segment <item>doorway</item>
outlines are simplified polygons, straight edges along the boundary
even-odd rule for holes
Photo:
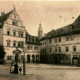
[[[30,55],[27,55],[27,63],[30,63]]]
[[[54,64],[58,64],[58,58],[56,57],[54,57]]]
[[[17,53],[15,56],[15,62],[18,62],[19,60],[19,55]]]
[[[35,55],[32,55],[32,62],[35,63]]]

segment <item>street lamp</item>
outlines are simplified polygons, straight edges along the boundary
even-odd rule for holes
[[[23,46],[24,57],[23,60],[23,75],[26,75],[26,70],[25,59],[25,47]],[[25,44],[24,43],[24,45],[25,45]]]

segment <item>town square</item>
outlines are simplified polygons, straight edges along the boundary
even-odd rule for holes
[[[0,1],[0,80],[80,80],[80,75],[79,77],[80,71],[80,1],[35,1],[17,1],[13,0],[15,1]]]

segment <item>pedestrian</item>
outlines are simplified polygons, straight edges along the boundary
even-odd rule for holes
[[[22,68],[20,66],[19,71],[21,75]]]
[[[17,62],[14,66],[14,73],[17,74],[18,74],[18,66]]]

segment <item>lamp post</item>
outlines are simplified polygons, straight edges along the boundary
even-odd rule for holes
[[[26,75],[26,70],[25,59],[25,47],[23,47],[24,56],[23,61],[23,75]]]

